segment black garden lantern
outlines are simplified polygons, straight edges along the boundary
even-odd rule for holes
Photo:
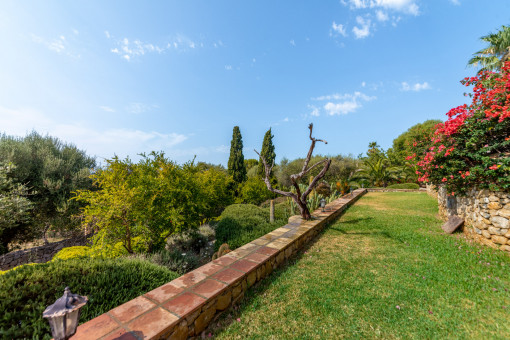
[[[324,198],[321,198],[320,203],[320,207],[322,208],[322,212],[324,212],[325,211],[326,201]]]

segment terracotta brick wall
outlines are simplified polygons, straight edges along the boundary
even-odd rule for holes
[[[327,205],[325,212],[318,210],[313,213],[314,220],[303,221],[298,217],[291,218],[288,224],[269,233],[225,255],[156,289],[113,309],[102,315],[79,326],[73,340],[110,339],[183,339],[200,335],[217,316],[241,299],[248,288],[268,275],[318,234],[327,224],[335,219],[350,205],[366,193],[366,189],[359,189]]]

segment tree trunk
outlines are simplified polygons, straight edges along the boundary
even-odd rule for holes
[[[305,220],[309,220],[311,219],[311,215],[306,203],[307,202],[301,202],[301,200],[299,200],[295,203],[297,203],[300,209],[300,213],[302,218]]]
[[[270,223],[274,223],[274,200],[271,200],[270,203]]]

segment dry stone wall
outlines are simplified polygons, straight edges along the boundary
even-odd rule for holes
[[[471,189],[465,196],[455,197],[448,196],[445,189],[441,187],[437,190],[437,194],[440,216],[445,219],[449,216],[455,214],[465,219],[464,233],[481,243],[485,244],[494,248],[497,248],[510,253],[510,193],[502,192],[493,192],[486,190]]]
[[[66,247],[86,245],[91,234],[86,236],[82,236],[71,238],[41,246],[35,247],[25,250],[14,251],[0,256],[0,270],[4,271],[23,264],[32,263],[44,263],[50,261],[57,252]]]

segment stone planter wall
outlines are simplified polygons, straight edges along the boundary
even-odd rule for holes
[[[79,326],[73,340],[112,339],[184,339],[200,336],[207,326],[224,311],[241,299],[250,286],[263,279],[315,237],[326,225],[334,220],[351,204],[366,193],[366,189],[358,189],[326,206],[326,211],[317,210],[312,214],[313,220],[303,222],[300,217],[289,218],[289,223],[225,255],[166,284],[113,309],[102,315]]]
[[[66,247],[87,245],[88,239],[92,234],[88,235],[71,238],[57,242],[24,250],[15,251],[0,256],[0,270],[4,271],[23,264],[32,263],[44,263],[50,261],[57,252]]]
[[[480,190],[472,189],[464,196],[452,198],[448,201],[448,197],[444,188],[439,188],[437,194],[440,216],[445,219],[449,216],[455,214],[465,219],[464,233],[479,242],[495,248],[510,252],[510,193],[500,192],[491,192],[487,190]]]

